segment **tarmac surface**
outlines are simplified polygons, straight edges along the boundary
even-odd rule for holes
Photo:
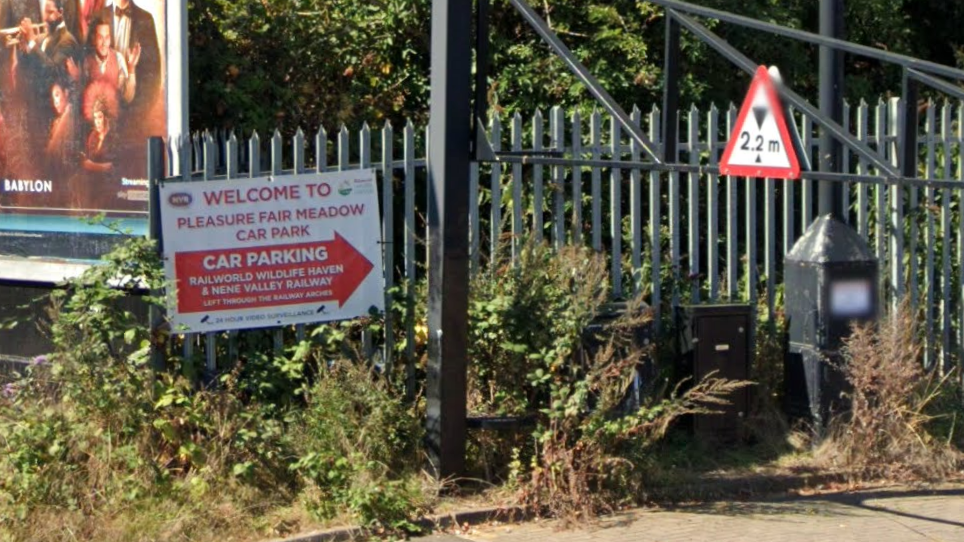
[[[477,526],[450,534],[439,534],[414,540],[422,542],[662,542],[707,541],[717,542],[750,541],[810,542],[825,541],[912,542],[923,541],[964,542],[964,485],[935,489],[917,489],[911,488],[883,489],[803,496],[734,500],[672,507],[634,509],[601,519],[597,524],[563,528],[555,521],[533,521],[516,524],[492,524]]]

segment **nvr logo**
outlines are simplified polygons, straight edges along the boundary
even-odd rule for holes
[[[193,197],[188,193],[174,193],[169,196],[168,200],[171,205],[177,207],[185,207],[190,205],[193,201]]]

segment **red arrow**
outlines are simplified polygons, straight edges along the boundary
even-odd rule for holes
[[[341,308],[375,267],[370,261],[341,235],[334,231],[334,240],[307,243],[185,252],[177,253],[175,266],[178,280],[178,310],[183,313],[207,311],[230,310],[308,303],[316,301],[337,301]],[[314,275],[306,269],[311,268],[330,277],[330,282],[319,283],[320,275]],[[300,268],[303,273],[291,275],[287,273]],[[279,289],[275,283],[293,284]],[[326,297],[312,296],[324,292]]]
[[[334,240],[329,243],[330,253],[333,257],[334,261],[344,266],[344,271],[332,280],[332,291],[340,309],[365,279],[374,267],[372,263],[360,252],[335,230]]]

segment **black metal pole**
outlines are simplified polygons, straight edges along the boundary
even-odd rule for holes
[[[843,120],[844,71],[843,52],[827,46],[821,46],[819,53],[820,86],[819,93],[819,105],[822,113],[838,124]],[[844,0],[820,0],[820,31],[821,35],[838,39],[844,39]],[[823,129],[820,136],[819,149],[819,170],[825,172],[838,172],[841,165],[842,145],[828,130]],[[818,186],[819,200],[818,210],[820,215],[832,214],[839,219],[844,215],[842,184],[821,181]]]
[[[901,174],[905,177],[917,177],[918,117],[917,103],[918,99],[918,81],[909,75],[905,69],[902,84],[902,132],[900,136],[900,162]]]
[[[483,130],[487,122],[488,99],[487,92],[488,88],[489,54],[489,0],[477,0],[476,31],[475,54],[476,52],[475,92],[472,123],[474,127],[477,123],[481,123]],[[477,159],[481,158],[478,142],[474,142],[473,150]],[[473,137],[480,132],[474,129],[472,133]]]
[[[461,475],[464,469],[466,429],[466,380],[468,293],[468,197],[470,150],[472,0],[432,0],[430,124],[428,236],[429,240],[428,303],[429,351],[426,388],[427,404],[427,451],[433,474],[441,478]]]
[[[160,180],[164,178],[165,164],[165,155],[163,138],[154,136],[147,139],[147,177],[149,181],[149,224],[148,237],[156,241],[158,253],[163,257],[163,241],[161,225],[159,191]],[[160,328],[164,319],[164,312],[162,308],[152,305],[149,308],[149,321],[151,337],[151,365],[156,370],[163,370],[165,366],[165,359],[163,349],[166,345],[161,339]],[[150,294],[156,298],[161,296],[155,291]]]
[[[679,87],[680,67],[680,26],[678,22],[667,10],[665,27],[664,66],[664,85],[662,117],[662,155],[664,163],[676,163],[678,132]]]

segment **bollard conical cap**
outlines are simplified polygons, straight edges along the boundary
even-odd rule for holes
[[[817,218],[810,226],[801,238],[796,243],[786,258],[786,262],[817,263],[821,264],[830,263],[845,263],[876,262],[877,258],[870,249],[866,242],[854,229],[828,214]]]

